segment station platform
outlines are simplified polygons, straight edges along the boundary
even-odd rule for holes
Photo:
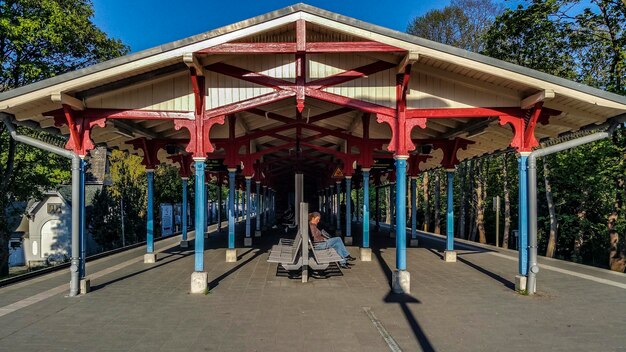
[[[513,280],[517,271],[516,252],[458,241],[458,262],[446,264],[442,259],[443,241],[436,235],[419,233],[420,248],[407,248],[407,263],[411,278],[411,295],[397,295],[390,292],[391,272],[395,265],[394,241],[383,230],[371,233],[372,262],[357,261],[351,269],[324,279],[311,278],[308,283],[282,275],[276,264],[267,263],[268,250],[284,232],[277,230],[265,231],[260,239],[256,238],[252,248],[239,247],[237,263],[225,263],[226,232],[211,232],[206,242],[205,269],[208,273],[210,293],[190,295],[190,276],[194,266],[192,249],[180,250],[179,235],[154,243],[159,257],[156,264],[143,264],[144,246],[88,263],[87,272],[91,279],[92,293],[73,298],[67,297],[69,272],[64,270],[5,287],[0,289],[0,351],[341,351],[625,351],[626,339],[623,329],[626,324],[626,275],[540,257],[541,271],[538,277],[538,295],[525,296],[515,292]],[[351,255],[358,257],[359,246],[350,246]],[[361,227],[354,225],[353,234],[358,233]]]

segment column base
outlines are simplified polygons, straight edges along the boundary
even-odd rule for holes
[[[367,262],[371,261],[371,254],[372,256],[371,248],[360,248],[360,260],[364,262],[367,261]]]
[[[256,230],[255,233],[255,237],[261,237],[261,232],[260,230]]]
[[[400,294],[410,294],[410,272],[403,270],[394,270],[392,274],[392,292]]]
[[[204,233],[204,238],[207,239],[209,238],[209,233],[207,232]]]
[[[410,239],[410,241],[409,246],[412,247],[417,247],[419,246],[419,242],[417,238],[413,239]]]
[[[525,293],[527,288],[527,277],[522,275],[516,275],[515,278],[515,289],[516,291],[521,293]]]
[[[208,292],[208,272],[193,272],[191,276],[191,294],[204,294]]]
[[[335,232],[337,236],[341,236],[342,235],[342,231],[339,229],[335,231]]]
[[[237,260],[237,250],[235,249],[226,249],[226,262],[236,262]]]
[[[85,278],[81,279],[79,284],[80,294],[86,294],[90,292],[90,279],[88,278]]]
[[[252,245],[252,238],[250,237],[245,237],[244,240],[244,246],[247,247],[251,247]]]
[[[157,259],[156,253],[148,253],[144,255],[144,262],[145,264],[149,264],[156,263]]]
[[[185,240],[181,240],[180,244],[180,248],[182,249],[186,249],[189,248],[189,242],[191,241]]]
[[[454,251],[446,251],[448,250],[444,251],[444,262],[456,262],[457,260],[457,253]]]
[[[389,237],[393,239],[394,238],[396,238],[396,234],[395,230],[391,230],[389,233]]]
[[[353,237],[351,236],[349,237],[344,237],[344,244],[349,246],[353,245]]]

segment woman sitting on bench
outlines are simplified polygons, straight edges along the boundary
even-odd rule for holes
[[[317,224],[320,222],[321,216],[319,212],[313,212],[308,215],[309,220],[309,224],[310,232],[313,238],[314,245],[316,249],[326,249],[331,248],[335,249],[338,254],[344,259],[339,262],[341,268],[348,269],[350,268],[346,261],[353,261],[356,259],[350,255],[350,254],[339,237],[334,237],[328,238],[323,235],[321,231],[317,228]]]

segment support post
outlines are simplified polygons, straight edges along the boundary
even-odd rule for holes
[[[235,175],[236,169],[232,168],[228,168],[229,180],[228,215],[228,248],[226,251],[226,262],[236,262],[235,235]]]
[[[396,195],[397,181],[396,183],[396,187],[393,187],[394,183],[391,183],[389,186],[390,201],[389,205],[390,213],[390,218],[391,216],[389,227],[390,225],[390,231],[389,233],[391,238],[396,238],[396,231],[395,227],[397,218],[396,213],[396,199],[397,193]],[[398,177],[397,173],[396,175],[396,179]]]
[[[81,159],[80,164],[80,204],[78,205],[80,210],[80,215],[79,236],[80,240],[79,273],[79,277],[81,281],[85,278],[85,269],[86,247],[86,242],[85,238],[86,232],[85,199],[85,181],[86,163],[84,159],[84,156],[80,156]],[[80,293],[85,293],[82,289]]]
[[[251,234],[250,221],[251,212],[250,209],[250,202],[251,196],[250,198],[251,186],[251,177],[246,176],[245,180],[246,188],[246,202],[245,206],[246,212],[245,227],[246,225],[245,233],[244,247],[250,247],[252,244]]]
[[[447,217],[446,230],[447,234],[446,241],[446,249],[444,252],[444,262],[456,262],[456,253],[454,250],[454,213],[453,206],[454,174],[455,169],[446,169],[447,179]]]
[[[261,190],[260,180],[255,182],[256,186],[256,222],[255,237],[261,237]]]
[[[154,209],[153,200],[154,169],[146,169],[147,183],[147,205],[146,216],[147,220],[146,245],[146,252],[147,252],[144,256],[144,263],[156,263],[156,255],[154,252]]]
[[[294,216],[295,224],[298,225],[301,217],[300,214],[301,209],[300,208],[300,203],[303,202],[303,174],[301,173],[296,173],[295,176],[295,188],[294,186],[295,192],[295,214]]]
[[[340,203],[341,189],[341,181],[337,181],[336,184],[336,219],[337,229],[336,231],[337,235],[341,236],[342,232],[341,225],[341,212],[340,207],[341,207]]]
[[[417,210],[416,206],[417,200],[417,177],[410,177],[411,189],[411,232],[410,247],[418,247],[418,242],[416,229],[417,221]]]
[[[346,211],[345,220],[345,225],[346,227],[345,232],[344,243],[347,245],[353,245],[353,239],[351,235],[352,222],[351,203],[351,184],[352,176],[345,176],[346,181],[345,206]]]
[[[519,183],[519,192],[518,227],[519,231],[518,242],[518,274],[516,277],[516,290],[521,291],[526,291],[526,285],[528,258],[528,203],[527,180],[527,159],[530,152],[521,152],[518,161]]]
[[[363,207],[362,238],[362,246],[360,250],[360,257],[361,261],[371,261],[370,234],[370,223],[369,208],[370,204],[369,199],[369,173],[370,169],[366,168],[362,168],[363,180]]]
[[[187,197],[188,177],[182,177],[182,212],[181,216],[182,224],[181,233],[182,237],[180,247],[185,249],[189,247],[189,242],[187,236]]]
[[[263,224],[264,228],[268,228],[268,216],[269,204],[268,199],[269,201],[268,194],[268,188],[267,186],[263,186],[264,195],[263,198]]]
[[[206,174],[205,176],[205,182],[203,183],[204,201],[202,210],[204,213],[204,236],[208,238],[208,193],[209,195],[208,188],[208,182],[206,182]]]
[[[221,180],[218,180],[217,204],[217,232],[221,234],[222,214],[222,187]]]
[[[205,200],[204,184],[205,174],[205,158],[194,158],[195,174],[195,241],[194,264],[194,271],[191,277],[191,293],[204,293],[208,288],[208,273],[204,271],[204,236],[205,212],[203,212]]]
[[[410,293],[410,275],[406,270],[406,213],[404,210],[406,207],[406,169],[408,156],[400,155],[394,156],[396,169],[396,209],[399,209],[396,215],[396,269],[393,274],[392,279],[392,290],[396,293]]]

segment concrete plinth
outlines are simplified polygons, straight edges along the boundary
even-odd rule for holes
[[[353,237],[351,236],[349,237],[344,237],[344,244],[349,246],[353,245]]]
[[[394,231],[390,231],[389,233],[389,237],[393,239],[394,238],[396,238],[396,234],[395,229]]]
[[[341,236],[342,235],[342,231],[341,230],[337,230],[335,231],[337,236]]]
[[[237,250],[235,249],[226,249],[226,262],[236,262],[237,260]]]
[[[187,240],[181,240],[180,244],[180,248],[185,249],[189,248],[189,241]]]
[[[410,241],[409,246],[412,247],[417,247],[419,246],[418,242],[419,243],[417,238],[415,239],[410,239]]]
[[[191,276],[191,293],[194,294],[202,293],[206,293],[208,288],[208,273],[206,272],[193,272]]]
[[[209,238],[209,233],[207,232],[204,233],[204,238],[207,239]]]
[[[360,248],[360,260],[363,261],[371,261],[371,254],[372,256],[371,248]]]
[[[255,237],[261,237],[261,232],[262,231],[259,230],[255,231]]]
[[[516,275],[515,278],[515,290],[518,292],[525,292],[527,287],[527,277],[522,275]]]
[[[80,287],[80,294],[86,294],[90,292],[90,279],[86,278],[84,278],[80,280],[79,289]]]
[[[144,263],[148,264],[155,263],[156,263],[157,259],[156,253],[148,253],[144,255]]]
[[[251,247],[252,245],[252,238],[250,237],[245,237],[244,240],[244,246],[247,247]]]
[[[410,294],[410,273],[404,270],[400,271],[401,270],[394,270],[392,274],[392,291],[395,293],[399,293]]]
[[[445,262],[456,262],[457,260],[457,253],[454,251],[444,251],[444,258],[443,258]]]

